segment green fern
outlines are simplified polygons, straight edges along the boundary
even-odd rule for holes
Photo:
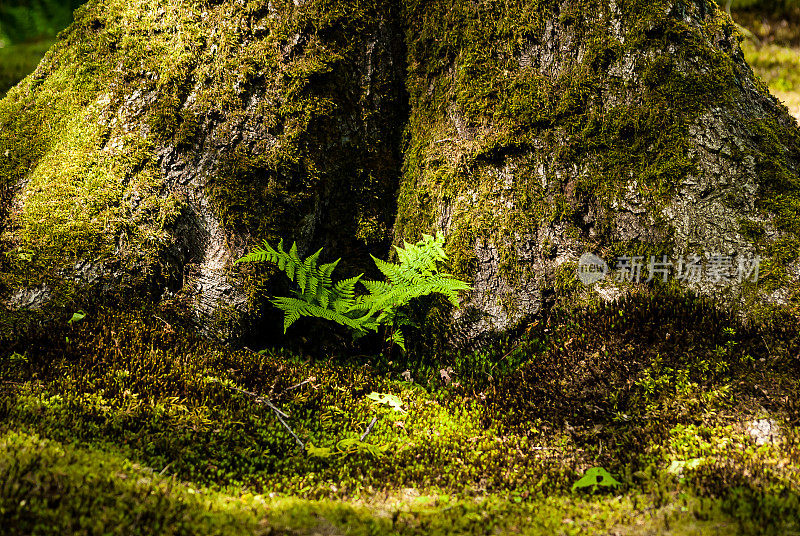
[[[318,261],[322,248],[305,259],[299,257],[296,242],[287,253],[283,248],[282,239],[276,249],[271,247],[268,242],[235,262],[268,262],[274,264],[297,284],[296,297],[275,297],[269,301],[284,312],[284,332],[302,316],[322,318],[333,321],[357,331],[364,333],[370,329],[371,322],[367,315],[359,315],[353,312],[353,308],[356,303],[355,287],[362,275],[334,283],[332,281],[332,274],[340,259],[330,263],[319,265]]]
[[[379,270],[387,277],[388,281],[362,281],[369,294],[359,298],[356,309],[367,310],[371,314],[381,311],[387,313],[408,304],[412,299],[436,293],[444,295],[456,308],[459,304],[458,299],[459,292],[472,289],[468,284],[448,274],[438,272],[438,264],[448,260],[443,248],[444,238],[440,233],[435,237],[423,234],[423,240],[413,245],[406,242],[403,248],[395,247],[400,264],[394,264],[372,257]]]
[[[371,331],[376,332],[382,326],[390,327],[386,335],[388,340],[405,350],[405,338],[400,328],[411,323],[399,310],[413,299],[436,293],[444,295],[456,308],[459,304],[458,294],[471,288],[466,283],[438,270],[438,264],[448,260],[444,250],[444,237],[438,233],[437,236],[423,235],[423,240],[415,244],[404,243],[404,247],[396,247],[399,264],[391,263],[372,257],[378,268],[386,277],[388,281],[361,281],[362,275],[335,282],[332,278],[332,273],[341,259],[322,265],[317,264],[322,249],[304,259],[299,256],[295,242],[287,253],[281,240],[276,248],[272,248],[267,242],[236,262],[268,262],[274,264],[296,284],[295,297],[275,297],[269,301],[284,312],[284,332],[302,316],[322,318],[350,328],[357,337]],[[356,286],[360,282],[368,294],[357,295]]]

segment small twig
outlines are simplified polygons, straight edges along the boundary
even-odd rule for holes
[[[764,344],[767,349],[769,358],[772,358],[772,352],[765,338],[762,333],[761,337]]]
[[[523,336],[513,345],[511,349],[506,352],[499,360],[494,363],[490,370],[490,376],[494,371],[495,367],[501,362],[507,358],[515,351],[520,347],[525,340],[524,336],[525,337],[529,336],[532,329],[538,325],[538,321],[533,323],[532,323],[527,327]]]
[[[282,394],[300,387],[308,383],[310,383],[316,381],[316,377],[312,376],[307,379],[299,383],[285,389],[284,390],[281,394]]]
[[[257,403],[261,403],[266,405],[281,416],[285,418],[290,418],[278,408],[272,404],[270,400],[262,396],[252,392],[233,386],[223,384],[224,386],[241,393],[253,397]]]
[[[378,418],[379,417],[375,416],[370,423],[365,431],[359,440],[363,442],[367,436],[368,436],[372,429]]]
[[[503,361],[508,357],[521,345],[522,341],[520,340],[512,346],[512,348],[507,352],[498,360],[493,364],[490,370],[490,374],[495,371],[494,370],[499,363]]]
[[[270,400],[264,397],[243,389],[233,386],[224,384],[218,380],[213,380],[228,388],[246,395],[253,397],[256,402],[266,405],[275,412],[277,418],[280,422],[292,436],[300,447],[305,451],[305,445],[294,432],[290,426],[283,420],[282,416],[288,419],[288,416],[273,404],[272,404]]]
[[[171,324],[170,324],[160,317],[156,315],[154,315],[154,317],[164,323],[165,325],[168,329],[172,329],[172,328]]]
[[[300,447],[301,449],[305,450],[305,445],[298,437],[288,425],[281,417],[278,410],[272,406],[272,407],[276,412],[276,416],[282,424],[292,436]]]

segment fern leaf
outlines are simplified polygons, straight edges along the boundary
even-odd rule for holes
[[[403,247],[396,248],[399,265],[372,257],[377,267],[388,281],[361,281],[363,274],[337,282],[333,282],[332,275],[340,260],[318,266],[321,249],[304,259],[299,256],[296,242],[286,253],[281,239],[275,250],[266,242],[236,262],[270,262],[277,265],[300,289],[293,291],[296,297],[276,297],[269,301],[284,312],[284,332],[302,316],[314,317],[336,322],[351,329],[357,335],[376,330],[383,325],[393,326],[391,340],[405,350],[404,334],[397,328],[408,321],[399,309],[415,298],[435,293],[443,294],[454,306],[458,306],[458,292],[471,289],[468,285],[449,274],[439,272],[437,264],[447,258],[443,249],[444,239],[440,232],[435,237],[423,234],[423,239],[415,244],[404,243]],[[357,296],[356,287],[361,282],[369,294]]]
[[[265,251],[257,249],[235,261],[233,265],[241,263],[262,262],[266,261]]]
[[[298,285],[304,294],[310,277],[313,277],[313,274],[316,269],[317,261],[320,254],[321,254],[322,248],[321,248],[316,252],[305,259],[302,264],[302,270],[299,269],[297,281]]]
[[[277,247],[277,251],[273,249],[271,252],[274,256],[274,262],[278,265],[279,270],[283,271],[285,267],[286,263],[286,259],[285,254],[283,251],[283,239],[280,239],[279,243]],[[265,242],[265,247],[269,247],[268,243]]]
[[[399,347],[405,352],[406,348],[405,347],[405,341],[403,333],[399,328],[393,331],[391,339],[393,343]]]
[[[294,242],[288,254],[289,260],[294,267],[298,266],[302,267],[304,263],[300,258],[298,254],[296,241]]]
[[[317,297],[319,304],[323,309],[327,309],[330,302],[330,294],[328,290],[322,287],[319,292]]]
[[[320,266],[318,270],[319,281],[318,300],[323,307],[327,307],[330,295],[329,289],[332,289],[332,273],[341,259],[338,258],[335,262],[329,263]]]
[[[358,275],[358,276],[337,282],[334,286],[334,292],[335,298],[334,303],[336,311],[345,312],[350,311],[355,304],[356,300],[355,287],[363,274]]]
[[[407,281],[404,276],[400,265],[387,262],[372,256],[373,260],[380,271],[394,284],[401,284]]]
[[[377,281],[365,280],[361,282],[370,294],[384,294],[391,291],[393,287],[391,284],[383,281]]]
[[[317,274],[317,270],[313,270],[315,271],[310,272],[308,282],[307,289],[305,294],[310,298],[308,300],[315,299],[321,282]]]
[[[303,313],[304,306],[307,305],[302,300],[288,297],[277,297],[270,300],[272,304],[284,312],[284,334],[287,330],[296,320],[298,320]]]

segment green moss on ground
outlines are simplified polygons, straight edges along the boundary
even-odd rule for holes
[[[89,504],[106,505],[96,523],[113,531],[117,519],[154,515],[168,533],[184,526],[257,533],[267,527],[303,534],[328,526],[362,533],[433,534],[516,532],[527,534],[596,534],[676,527],[686,533],[790,534],[798,531],[800,458],[800,410],[793,395],[799,388],[797,317],[762,326],[746,326],[692,296],[631,297],[623,303],[553,317],[530,330],[522,344],[495,348],[496,355],[442,356],[436,367],[417,372],[417,384],[399,379],[407,363],[342,357],[312,364],[282,352],[234,351],[203,341],[151,314],[143,316],[93,309],[82,322],[45,331],[2,352],[0,399],[3,441],[0,469],[7,475],[1,494],[5,519],[16,519],[21,533],[41,522],[68,529],[88,522],[74,514]],[[624,484],[612,494],[571,492],[571,485],[591,466],[604,466]],[[305,453],[269,409],[235,387],[267,396],[289,416],[285,419],[299,438],[320,450]],[[748,430],[754,419],[770,419],[779,430],[772,440],[759,446]],[[398,396],[403,412],[378,404],[366,396],[374,391]],[[375,416],[376,423],[362,445],[339,443],[346,438],[358,439]],[[87,477],[95,484],[92,495],[75,483]],[[513,365],[498,373],[501,354]],[[50,500],[56,489],[67,490],[59,502]],[[438,372],[449,363],[452,383]],[[142,503],[137,499],[147,488],[155,493]],[[115,478],[100,476],[105,466],[113,468]],[[41,513],[18,506],[24,499]],[[198,503],[209,513],[199,518]]]
[[[6,534],[89,534],[100,532],[105,534],[312,535],[344,532],[353,535],[489,534],[496,530],[517,534],[585,534],[619,528],[640,510],[649,507],[645,497],[624,498],[592,497],[569,499],[561,497],[515,503],[490,497],[479,501],[458,499],[445,494],[421,495],[408,491],[386,496],[369,503],[276,498],[247,491],[218,491],[163,475],[117,456],[92,449],[84,449],[10,431],[0,438],[0,471],[10,492],[0,497]],[[722,513],[718,505],[704,506],[701,520],[687,513],[687,506],[697,507],[696,501],[687,499],[662,508],[642,523],[652,531],[670,527],[672,534],[736,534],[736,522]]]
[[[246,504],[206,489],[197,489],[117,456],[42,439],[34,435],[6,432],[0,438],[0,473],[6,486],[0,501],[4,531],[9,534],[188,534],[269,534],[268,529],[259,527],[256,517]]]

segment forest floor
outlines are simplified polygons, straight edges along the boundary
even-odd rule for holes
[[[743,47],[747,60],[754,70],[768,85],[771,93],[775,96],[788,108],[790,113],[800,122],[800,46],[792,46],[769,44],[757,45],[750,41],[745,41]]]
[[[554,315],[530,328],[516,348],[501,342],[467,355],[443,357],[419,367],[410,382],[402,374],[416,363],[339,355],[315,363],[284,351],[235,351],[205,342],[156,315],[91,310],[81,322],[29,333],[25,344],[0,351],[0,521],[4,534],[291,534],[295,535],[596,534],[800,534],[800,316],[782,316],[762,326],[747,326],[695,298],[667,295],[634,297],[592,310]],[[284,414],[280,419],[266,399]]]

